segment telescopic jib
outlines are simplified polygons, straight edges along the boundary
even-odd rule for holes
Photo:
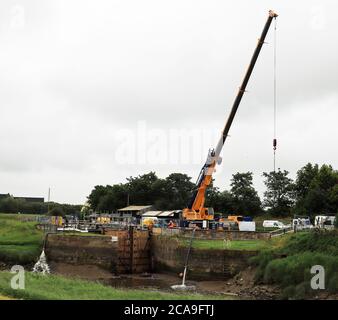
[[[250,63],[236,97],[219,141],[218,142],[215,149],[209,150],[207,160],[202,168],[196,184],[196,188],[190,201],[187,208],[183,209],[183,217],[188,220],[213,220],[213,214],[208,212],[208,208],[204,208],[206,187],[211,183],[212,175],[215,170],[216,163],[221,164],[221,159],[220,154],[225,141],[228,135],[231,126],[240,103],[253,70],[271,24],[272,20],[278,16],[278,15],[270,9],[268,17],[252,57]]]

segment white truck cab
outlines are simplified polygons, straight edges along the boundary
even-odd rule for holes
[[[309,217],[302,217],[300,218],[294,218],[292,222],[292,226],[295,231],[300,230],[308,229],[312,229],[314,226],[312,225]]]

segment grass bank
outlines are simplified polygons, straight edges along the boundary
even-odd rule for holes
[[[4,214],[0,214],[0,261],[11,263],[27,264],[35,261],[40,253],[43,240],[43,232],[36,229],[36,222],[32,221],[26,221],[22,215]]]
[[[197,249],[217,249],[240,250],[259,250],[266,247],[268,244],[266,241],[262,240],[234,240],[226,242],[227,241],[221,240],[203,240],[197,239],[199,240],[194,240],[192,246]],[[189,241],[184,241],[184,245],[188,245]]]
[[[278,285],[283,289],[282,294],[282,298],[289,298],[302,299],[319,293],[311,288],[311,278],[315,275],[310,272],[312,266],[319,265],[323,266],[325,271],[325,290],[329,293],[338,293],[338,231],[324,231],[322,232],[312,232],[296,233],[285,239],[284,245],[274,248],[264,250],[257,256],[252,259],[252,263],[257,266],[256,281],[267,284],[274,284]]]
[[[276,237],[271,239],[265,240],[258,239],[254,240],[236,240],[226,241],[222,239],[204,240],[206,239],[193,239],[192,246],[197,249],[212,249],[235,250],[252,250],[259,251],[264,250],[275,249],[279,248],[283,246],[287,238],[291,236],[288,234],[282,237]],[[184,238],[178,238],[181,245],[188,246],[190,242],[190,239]]]
[[[196,299],[200,300],[219,299],[229,299],[231,298],[217,295],[204,295],[184,292],[180,293],[175,293],[156,291],[149,291],[126,289],[118,289],[106,286],[99,283],[80,280],[76,280],[54,275],[45,276],[28,272],[25,275],[25,290],[14,290],[10,288],[10,280],[13,275],[7,272],[0,272],[0,295],[19,299],[36,300],[139,300],[187,300]]]

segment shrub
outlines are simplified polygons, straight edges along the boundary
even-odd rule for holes
[[[327,288],[329,292],[334,293],[338,292],[338,274],[334,274],[331,278],[328,279],[328,284]]]
[[[321,232],[310,232],[298,233],[289,238],[284,247],[279,250],[279,252],[289,255],[295,254],[306,251],[317,252],[325,253],[331,255],[338,255],[338,230],[333,231],[329,232],[325,230]]]
[[[48,213],[48,215],[53,216],[60,216],[64,217],[65,215],[65,214],[61,207],[55,207],[51,209]]]
[[[293,296],[292,296],[294,299],[301,300],[305,299],[308,296],[313,294],[313,292],[314,291],[310,290],[309,283],[307,282],[302,282],[295,287],[295,291]]]
[[[315,265],[322,265],[325,270],[326,287],[332,292],[338,292],[338,257],[328,255],[320,253],[303,252],[305,253],[296,254],[282,259],[272,259],[267,265],[264,271],[263,281],[266,283],[271,283],[276,284],[283,288],[287,288],[292,283],[296,285],[294,296],[290,296],[299,299],[314,292],[310,288],[310,281],[313,276],[310,272],[311,267]]]
[[[325,287],[329,292],[338,293],[338,231],[329,232],[325,232],[320,232],[298,233],[287,239],[283,247],[275,250],[263,251],[257,256],[251,259],[251,263],[257,266],[256,275],[256,281],[278,285],[282,290],[281,298],[287,298],[302,299],[315,293],[310,286],[311,279],[314,275],[310,271],[311,267],[315,265],[322,265],[325,270]],[[285,258],[281,258],[284,254]]]
[[[288,286],[282,290],[281,297],[281,299],[289,299],[291,297],[295,296],[295,287],[294,285],[290,285]]]
[[[262,281],[263,281],[264,273],[265,269],[269,262],[273,259],[273,255],[272,251],[261,251],[259,255],[252,257],[249,262],[253,265],[257,266],[255,277],[255,282],[258,283]]]

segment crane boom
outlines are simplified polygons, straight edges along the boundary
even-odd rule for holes
[[[250,63],[236,97],[221,136],[217,144],[215,149],[209,150],[207,159],[201,170],[196,183],[196,188],[190,201],[187,208],[183,209],[183,217],[188,220],[213,220],[213,214],[208,212],[208,208],[204,208],[206,189],[211,182],[213,173],[216,165],[221,163],[221,159],[220,154],[228,134],[238,108],[253,70],[271,24],[272,20],[278,16],[274,11],[270,10],[268,16],[268,17],[252,57]]]

